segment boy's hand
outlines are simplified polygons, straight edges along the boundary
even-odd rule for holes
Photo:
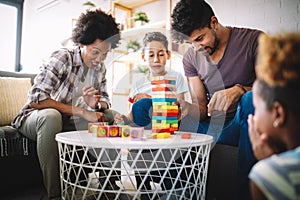
[[[135,102],[143,98],[153,98],[149,95],[144,93],[139,93],[137,94],[132,98],[134,102]]]
[[[118,124],[116,125],[120,124],[124,124],[124,118],[125,116],[121,114],[117,113],[114,117],[114,124]]]

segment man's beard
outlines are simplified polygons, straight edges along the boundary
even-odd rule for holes
[[[196,51],[202,52],[205,52],[210,55],[212,55],[215,51],[216,50],[218,45],[219,45],[219,39],[215,37],[215,38],[214,42],[213,47],[208,46],[202,47]],[[206,51],[209,50],[211,51]]]
[[[215,39],[213,47],[208,46],[204,47],[205,51],[206,49],[210,49],[209,53],[208,51],[209,55],[212,55],[215,51],[217,47],[219,44],[219,40],[216,36]]]

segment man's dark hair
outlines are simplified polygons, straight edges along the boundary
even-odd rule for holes
[[[110,42],[112,48],[117,47],[120,39],[120,31],[118,25],[113,17],[109,14],[107,14],[100,9],[94,10],[89,10],[85,13],[81,14],[78,19],[75,27],[72,33],[72,39],[74,43],[79,44],[88,45],[93,43],[97,39],[104,41]]]
[[[148,43],[154,41],[158,41],[162,43],[166,49],[167,52],[168,50],[168,41],[166,37],[163,33],[159,32],[150,32],[146,33],[143,39],[143,46],[146,47]]]
[[[211,17],[215,15],[210,5],[208,4],[203,0],[181,0],[181,1],[177,3],[175,7],[171,16],[172,18],[172,35],[174,40],[178,42],[182,42],[188,38],[194,30],[201,28],[207,27],[211,27],[210,26]]]

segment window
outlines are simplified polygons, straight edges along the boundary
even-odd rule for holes
[[[24,0],[0,0],[0,26],[3,27],[1,31],[0,44],[1,44],[0,51],[0,69],[8,71],[21,71],[20,59],[21,45],[21,40],[22,20],[23,4]]]

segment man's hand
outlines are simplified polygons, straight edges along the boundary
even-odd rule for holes
[[[210,101],[207,106],[208,108],[207,112],[209,117],[210,116],[211,116],[213,110],[215,110],[221,112],[227,112],[230,106],[235,105],[236,105],[244,93],[244,91],[239,87],[235,86],[233,87],[215,92],[212,97]]]
[[[99,91],[93,87],[91,86],[85,86],[87,87],[83,87],[82,91],[84,100],[88,106],[92,107],[90,108],[95,108],[97,105],[101,96],[99,95]]]
[[[178,101],[174,103],[173,104],[173,105],[177,105],[178,107],[178,121],[179,121],[189,114],[189,108],[190,104],[187,102],[181,99],[178,99]]]

